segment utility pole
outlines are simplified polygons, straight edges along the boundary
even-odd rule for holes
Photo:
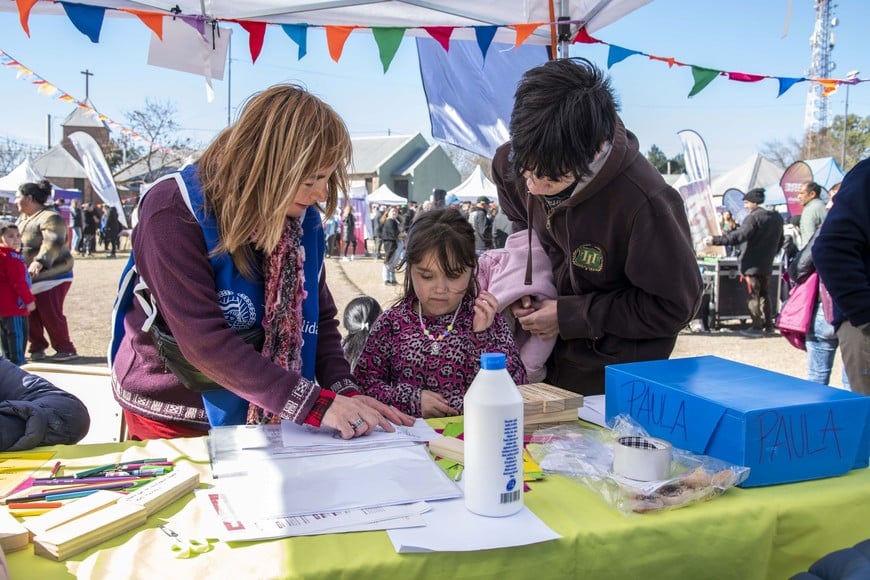
[[[89,102],[89,77],[95,75],[88,70],[90,69],[85,69],[84,71],[80,71],[85,77],[85,92],[86,102]]]

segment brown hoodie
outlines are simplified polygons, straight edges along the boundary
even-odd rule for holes
[[[493,177],[498,189],[500,205],[516,231],[533,227],[550,259],[558,293],[559,338],[548,363],[547,382],[587,395],[604,393],[604,365],[667,358],[673,349],[678,332],[693,318],[701,301],[702,283],[682,197],[665,183],[658,171],[639,153],[637,139],[619,122],[605,163],[590,180],[577,186],[571,197],[549,212],[543,200],[528,193],[523,180],[516,180],[509,157],[510,143],[500,146],[493,160]]]

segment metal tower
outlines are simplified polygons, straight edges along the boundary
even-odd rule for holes
[[[836,66],[831,57],[835,42],[832,28],[839,24],[834,14],[835,5],[832,0],[814,0],[816,5],[816,19],[813,33],[810,39],[812,54],[811,66],[807,72],[807,78],[831,78],[832,73]],[[818,83],[810,83],[806,103],[805,111],[804,130],[817,132],[828,126],[828,98],[822,96],[823,86]]]

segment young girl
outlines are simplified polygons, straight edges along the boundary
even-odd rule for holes
[[[350,301],[345,308],[343,318],[343,324],[347,332],[341,343],[347,361],[353,372],[372,326],[382,312],[380,304],[370,296],[358,296]]]
[[[507,368],[517,385],[526,383],[526,373],[508,325],[498,310],[498,304],[492,293],[479,291],[475,274],[477,265],[473,228],[457,210],[450,208],[426,212],[415,221],[409,232],[406,254],[405,296],[379,317],[373,326],[355,370],[358,382],[366,394],[409,414],[426,418],[461,414],[464,395],[478,372],[480,354],[487,352],[504,352],[507,356]]]
[[[30,289],[30,282],[24,260],[19,252],[21,245],[21,238],[18,228],[11,224],[1,224],[0,229],[0,345],[3,355],[11,362],[19,366],[25,363],[25,351],[28,338],[28,316],[35,308],[35,299]]]

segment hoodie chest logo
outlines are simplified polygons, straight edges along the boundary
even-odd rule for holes
[[[604,255],[601,247],[591,244],[582,244],[573,251],[572,258],[573,265],[582,269],[594,272],[599,272],[603,270],[604,264]]]

